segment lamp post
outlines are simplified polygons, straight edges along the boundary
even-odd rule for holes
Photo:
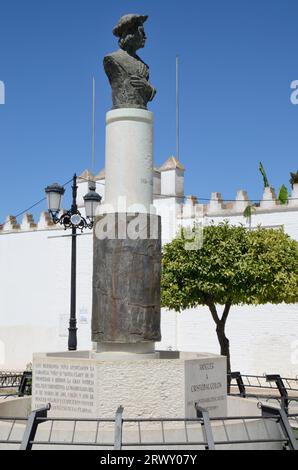
[[[97,209],[102,199],[100,195],[95,192],[95,182],[89,182],[89,191],[84,197],[84,201],[86,214],[86,218],[81,215],[77,205],[77,177],[75,173],[73,177],[72,192],[72,204],[71,209],[65,212],[59,217],[62,198],[65,192],[64,187],[56,183],[46,187],[45,190],[48,202],[48,210],[54,223],[62,225],[66,231],[70,227],[72,231],[71,266],[71,290],[70,313],[69,327],[68,344],[68,351],[77,350],[77,337],[76,304],[76,246],[77,230],[92,229]]]

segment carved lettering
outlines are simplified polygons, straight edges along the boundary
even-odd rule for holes
[[[83,413],[89,415],[94,414],[95,404],[94,398],[95,394],[95,380],[94,367],[86,365],[54,364],[45,363],[36,365],[34,370],[35,392],[35,403],[39,405],[44,405],[51,402],[52,410],[76,413]]]

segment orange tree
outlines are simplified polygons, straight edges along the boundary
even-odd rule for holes
[[[225,222],[218,225],[211,225],[203,228],[203,247],[196,250],[188,250],[186,240],[182,234],[164,247],[162,262],[162,306],[179,312],[185,309],[204,305],[208,307],[215,323],[221,354],[227,357],[228,372],[231,372],[230,344],[225,331],[227,320],[232,306],[247,304],[251,305],[289,303],[298,302],[298,243],[292,239],[280,229],[266,229],[260,227],[253,231],[249,231],[243,226],[232,226]]]

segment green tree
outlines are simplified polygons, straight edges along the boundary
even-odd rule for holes
[[[280,189],[278,197],[278,199],[282,205],[286,204],[286,203],[288,200],[289,195],[287,187],[283,184]]]
[[[211,225],[203,228],[203,245],[201,249],[191,251],[186,249],[187,245],[183,233],[164,247],[162,263],[162,305],[178,312],[188,308],[192,308],[202,305],[208,306],[215,324],[221,354],[227,357],[228,371],[231,371],[230,350],[230,344],[225,329],[228,317],[232,306],[245,304],[250,305],[289,303],[294,303],[298,301],[298,243],[292,239],[280,229],[270,229],[260,228],[251,232],[242,226],[232,226],[225,222],[218,225]]]

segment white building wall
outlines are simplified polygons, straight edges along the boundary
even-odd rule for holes
[[[70,306],[70,267],[71,239],[68,231],[58,230],[56,226],[49,226],[44,214],[39,225],[28,227],[28,217],[20,228],[11,218],[0,232],[0,257],[2,269],[0,271],[0,369],[22,369],[31,361],[32,353],[63,350],[67,350],[67,334]],[[275,372],[290,376],[298,376],[298,305],[267,305],[258,307],[245,306],[232,308],[227,325],[227,336],[231,339],[232,369],[247,373]],[[157,346],[164,349],[218,353],[219,349],[214,324],[207,308],[201,307],[179,314],[162,309],[162,341]],[[78,237],[77,258],[77,297],[78,349],[91,349],[92,269],[92,234],[90,232]],[[257,209],[257,213],[252,216],[252,226],[284,226],[286,232],[298,241],[298,201],[293,201],[288,207],[271,206],[265,210]],[[163,242],[167,242],[176,234],[179,224],[186,226],[193,223],[193,218],[182,218],[176,212],[181,214],[181,198],[172,198],[162,197],[154,201],[157,211],[162,217]],[[241,213],[236,214],[220,205],[213,205],[212,215],[208,216],[208,209],[204,209],[204,223],[216,223],[228,219],[232,224],[247,223]],[[201,207],[199,213],[203,212]]]
[[[22,368],[31,361],[32,351],[51,351],[67,349],[67,332],[70,308],[70,269],[71,239],[64,230],[48,230],[2,235],[0,239],[0,255],[1,263],[4,269],[0,270],[0,284],[1,288],[0,305],[0,339],[4,353],[0,359],[0,369],[17,369]],[[77,284],[78,343],[80,349],[90,348],[91,289],[92,283],[92,237],[90,233],[77,238],[77,259],[78,263]]]
[[[243,373],[253,373],[262,375],[264,373],[279,373],[289,377],[296,377],[298,372],[298,336],[297,327],[298,305],[267,305],[258,307],[244,306],[233,306],[227,323],[226,334],[230,341],[232,369],[239,370]],[[188,310],[181,313],[170,312],[164,309],[162,316],[163,337],[161,345],[163,349],[177,349],[183,351],[196,351],[216,353],[220,352],[215,329],[215,324],[207,307],[200,307],[195,309]]]

